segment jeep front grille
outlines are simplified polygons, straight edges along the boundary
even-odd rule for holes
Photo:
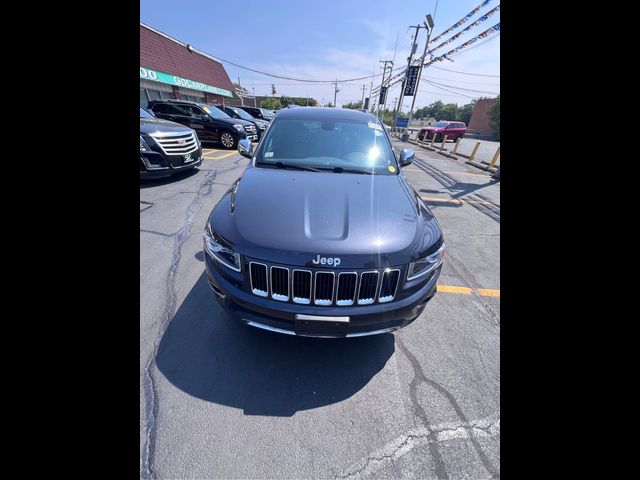
[[[255,134],[256,132],[256,127],[253,125],[247,125],[249,126],[244,126],[245,131],[249,133]]]
[[[263,297],[269,297],[278,301],[309,305],[327,306],[334,305],[339,306],[364,305],[389,302],[395,298],[401,277],[399,269],[393,269],[375,270],[362,272],[314,271],[303,269],[291,269],[274,265],[269,267],[265,264],[252,261],[249,264],[250,288],[255,295]]]
[[[198,149],[198,143],[194,132],[180,132],[176,133],[172,132],[167,133],[164,132],[151,135],[163,152],[167,155],[185,155],[193,152]]]

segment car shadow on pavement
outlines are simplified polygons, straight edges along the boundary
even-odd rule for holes
[[[140,188],[143,189],[153,187],[160,186],[179,181],[190,177],[197,174],[199,171],[198,167],[194,167],[184,171],[175,173],[170,176],[156,179],[140,179]]]
[[[246,415],[291,416],[298,411],[316,408],[342,401],[357,393],[383,368],[395,350],[395,339],[392,334],[346,339],[315,339],[272,333],[245,326],[222,310],[214,296],[203,273],[173,317],[164,334],[158,349],[156,364],[161,373],[174,385],[190,395],[210,402],[242,409]]]

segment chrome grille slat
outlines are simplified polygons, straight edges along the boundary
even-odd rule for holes
[[[383,274],[378,297],[378,302],[383,303],[391,301],[395,298],[396,293],[399,282],[400,274],[400,269],[386,269]]]
[[[259,296],[266,297],[268,296],[268,289],[267,266],[263,264],[255,262],[250,262],[249,264],[250,280],[252,293]]]
[[[363,272],[360,277],[360,283],[358,291],[357,304],[362,305],[370,304],[374,303],[377,291],[379,272],[377,271],[370,271],[366,272]]]
[[[316,272],[315,279],[314,302],[317,305],[331,305],[333,302],[333,297],[335,280],[335,276],[334,272],[319,271],[321,272]]]
[[[271,297],[276,300],[281,301],[288,301],[289,297],[289,272],[288,268],[273,266],[270,269],[271,276],[270,280],[271,290]]]
[[[294,269],[292,273],[292,299],[294,303],[305,304],[311,304],[312,288],[312,275],[311,271]]]
[[[358,277],[357,272],[340,272],[338,276],[336,292],[336,305],[341,306],[350,306],[355,302],[355,298],[357,287],[357,283]]]

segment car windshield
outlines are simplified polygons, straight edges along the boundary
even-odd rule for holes
[[[445,127],[449,124],[446,122],[438,122],[430,126],[434,127]]]
[[[150,119],[156,118],[148,112],[142,107],[140,107],[140,118],[152,118]]]
[[[340,119],[313,120],[309,119],[285,119],[275,120],[259,147],[256,158],[256,166],[271,167],[305,167],[309,169],[332,170],[338,172],[346,172],[372,174],[397,174],[398,168],[394,153],[381,125],[377,120],[372,121],[365,117],[363,121],[352,121]]]
[[[270,114],[272,113],[265,109],[260,109],[265,120],[267,120],[271,119],[272,115]]]
[[[234,111],[234,112],[238,114],[240,118],[246,120],[251,121],[256,120],[252,116],[245,111],[240,108],[229,107]]]
[[[216,107],[211,105],[207,105],[203,107],[205,111],[210,116],[215,119],[220,119],[231,118],[230,116],[223,111]]]

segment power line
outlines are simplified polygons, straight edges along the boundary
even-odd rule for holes
[[[476,97],[460,93],[455,92],[439,86],[433,84],[432,82],[427,81],[425,82],[439,89],[447,91],[451,93],[453,93],[459,96],[462,96],[467,97],[473,99],[478,97]]]
[[[276,75],[240,65],[233,62],[216,57],[220,61],[234,66],[243,69],[264,75],[271,77],[302,82],[313,83],[327,83],[327,84],[362,80],[379,76],[382,74],[375,74],[371,76],[366,76],[348,79],[324,80],[317,80],[303,79],[291,77]]]
[[[451,88],[458,90],[466,91],[476,93],[483,93],[487,94],[498,95],[498,93],[494,92],[481,91],[472,89],[468,89],[460,87],[444,84],[439,83],[430,81],[431,80],[424,80],[427,82],[433,85],[438,85]]]
[[[469,75],[476,76],[489,77],[500,78],[500,75],[495,75],[479,74],[464,72],[456,71],[448,69],[443,68],[441,67],[431,66],[431,68],[433,68],[450,72],[455,73]]]

